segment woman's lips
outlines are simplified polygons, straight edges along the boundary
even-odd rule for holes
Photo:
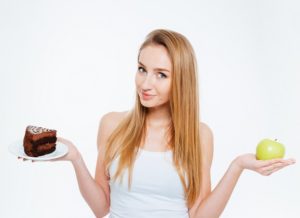
[[[142,96],[143,100],[148,100],[152,99],[155,95],[151,95],[144,93],[142,93]]]

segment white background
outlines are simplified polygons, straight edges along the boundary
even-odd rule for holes
[[[277,138],[286,145],[286,157],[293,157],[300,161],[300,115],[300,74],[300,30],[299,20],[300,4],[296,1],[263,0],[241,1],[237,0],[177,1],[82,1],[76,0],[68,1],[0,0],[0,97],[1,101],[0,114],[0,217],[7,218],[72,218],[93,217],[92,213],[80,194],[71,164],[66,162],[48,162],[40,163],[22,162],[8,152],[7,148],[10,143],[23,137],[26,126],[30,124],[57,129],[59,136],[65,137],[73,141],[82,153],[90,172],[94,175],[97,152],[96,147],[96,138],[99,119],[108,111],[122,111],[130,109],[134,102],[134,75],[136,71],[137,50],[147,34],[155,28],[166,28],[182,33],[190,40],[196,52],[199,64],[201,113],[202,121],[208,124],[214,132],[215,148],[212,170],[212,183],[214,188],[221,178],[232,160],[241,153],[255,152],[256,143],[263,138]],[[266,178],[249,170],[243,173],[221,218],[295,218],[300,216],[299,200],[300,192],[300,162]]]

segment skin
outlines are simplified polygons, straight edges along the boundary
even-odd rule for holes
[[[138,71],[135,78],[136,90],[140,97],[141,104],[149,109],[147,117],[147,134],[143,148],[147,150],[156,151],[163,151],[168,149],[166,134],[167,127],[171,119],[168,105],[171,86],[172,70],[172,64],[167,51],[163,46],[147,46],[140,52],[138,64]],[[143,99],[143,94],[148,94],[154,96],[149,100]],[[160,70],[156,68],[161,68]]]
[[[139,58],[139,62],[135,80],[136,86],[136,90],[140,97],[142,104],[149,109],[149,113],[147,117],[147,132],[145,142],[143,149],[154,151],[164,151],[168,149],[166,134],[166,128],[170,121],[170,115],[168,105],[172,75],[172,66],[170,58],[167,51],[164,47],[156,45],[152,45],[144,48],[141,52]],[[292,159],[275,159],[266,161],[256,160],[255,154],[246,154],[240,155],[233,160],[224,175],[215,188],[211,191],[210,171],[213,155],[213,135],[211,130],[208,125],[204,123],[200,123],[201,144],[204,154],[204,180],[201,194],[189,211],[190,218],[216,218],[220,216],[228,201],[240,176],[244,170],[252,170],[264,176],[268,176],[277,171],[296,162]],[[94,213],[96,217],[102,217],[108,214],[110,205],[109,178],[105,171],[103,161],[104,159],[103,152],[108,138],[113,131],[125,116],[127,112],[111,112],[104,115],[100,121],[97,140],[98,150],[98,156],[95,177],[93,178],[89,172],[84,162],[80,153],[74,144],[67,139],[58,137],[58,140],[68,146],[69,150],[68,155],[51,161],[70,161],[72,164],[76,173],[79,188],[84,198]],[[144,93],[154,96],[150,100],[146,100],[142,97]],[[155,68],[161,68],[166,69],[163,71]]]

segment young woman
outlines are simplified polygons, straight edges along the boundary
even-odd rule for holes
[[[256,160],[255,154],[246,154],[238,156],[233,160],[224,176],[212,192],[211,190],[210,171],[213,155],[213,135],[211,129],[204,123],[200,122],[199,113],[197,70],[197,66],[193,49],[188,40],[182,35],[173,31],[160,29],[150,32],[145,41],[141,46],[138,55],[138,65],[135,79],[136,87],[136,102],[132,110],[123,112],[112,112],[103,116],[99,124],[98,141],[98,157],[95,177],[91,176],[87,169],[80,153],[70,141],[63,138],[57,139],[69,147],[69,154],[57,160],[67,160],[72,162],[75,170],[80,190],[82,195],[96,216],[100,218],[110,213],[110,218],[182,218],[186,217],[197,218],[216,218],[221,215],[240,176],[244,169],[252,170],[264,175],[269,175],[295,162],[291,159],[286,160],[280,159],[265,161]]]

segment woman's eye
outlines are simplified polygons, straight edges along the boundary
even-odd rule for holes
[[[160,73],[158,74],[159,78],[167,78],[167,77],[164,73]]]
[[[138,71],[142,73],[145,72],[146,72],[144,68],[142,67],[138,67]]]

